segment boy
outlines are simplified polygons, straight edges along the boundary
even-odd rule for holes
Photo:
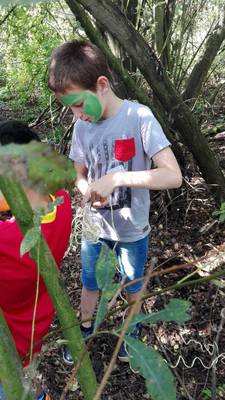
[[[82,276],[81,315],[82,320],[91,319],[97,304],[99,292],[95,276],[95,268],[103,241],[111,247],[115,247],[121,272],[130,281],[143,276],[145,263],[147,258],[149,231],[149,209],[150,205],[149,190],[161,190],[180,187],[182,180],[181,172],[167,139],[150,109],[140,104],[118,98],[113,91],[110,85],[110,73],[104,56],[96,46],[87,41],[72,41],[63,44],[53,51],[49,71],[49,87],[63,104],[70,107],[76,120],[73,135],[70,156],[74,163],[77,174],[76,184],[83,197],[85,202],[92,202],[91,211],[93,218],[102,229],[97,244],[83,239],[81,248],[82,266]],[[127,287],[127,293],[128,301],[135,301],[143,283],[139,282]],[[121,361],[128,361],[128,355],[126,349],[123,345],[118,356]],[[91,333],[92,329],[91,322],[84,322],[81,327],[85,334]],[[139,336],[140,330],[138,325],[133,336]],[[71,360],[68,354],[63,355],[68,364]],[[149,169],[153,160],[155,169]]]
[[[22,360],[30,349],[31,332],[35,300],[37,280],[37,266],[27,253],[22,258],[20,255],[20,245],[23,238],[14,216],[3,221],[0,221],[0,305],[14,340],[19,354]],[[63,189],[55,193],[55,197],[64,196],[64,202],[56,207],[54,211],[43,216],[41,225],[42,231],[58,266],[60,265],[68,244],[71,229],[72,213],[71,204],[68,194]],[[36,317],[35,322],[35,331],[34,342],[39,342],[47,333],[54,316],[54,308],[44,283],[41,278],[40,283]],[[12,143],[23,144],[27,143],[33,140],[40,140],[37,134],[26,125],[19,121],[12,120],[0,122],[0,145]],[[51,202],[49,195],[42,195],[31,189],[24,188],[24,189],[33,208],[40,207],[46,208],[47,204]],[[0,191],[0,212],[9,211],[9,207]],[[38,395],[38,400],[50,399],[48,395],[43,392]],[[5,400],[2,388],[0,383],[0,400]],[[34,348],[34,352],[40,351],[42,345],[40,344]],[[24,365],[27,365],[29,359],[26,359]]]

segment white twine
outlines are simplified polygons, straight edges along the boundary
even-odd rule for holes
[[[193,367],[197,360],[200,362],[203,367],[204,368],[209,370],[210,369],[215,365],[213,364],[217,364],[220,359],[225,365],[225,353],[222,353],[215,357],[209,365],[205,365],[201,358],[200,357],[196,357],[192,360],[191,364],[187,364],[183,357],[180,354],[179,356],[176,363],[174,365],[169,363],[165,360],[169,366],[173,369],[177,367],[181,361],[185,367],[189,369]],[[190,341],[185,341],[182,334],[181,333],[181,337],[183,342],[186,346],[188,346],[192,343],[199,346],[202,352],[206,352],[211,356],[219,352],[218,346],[216,342],[214,342],[211,344],[203,344],[200,342],[193,339],[188,340]]]

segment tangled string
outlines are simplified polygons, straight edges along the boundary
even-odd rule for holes
[[[181,361],[185,367],[189,369],[193,367],[196,361],[198,360],[204,368],[209,370],[210,369],[216,364],[217,364],[220,359],[225,365],[225,353],[223,353],[219,354],[218,355],[219,351],[217,343],[209,344],[203,344],[200,342],[193,339],[188,340],[190,341],[185,341],[185,340],[181,334],[181,336],[182,340],[185,345],[188,346],[192,343],[199,346],[202,352],[206,352],[212,357],[217,354],[217,355],[208,366],[204,364],[204,363],[200,357],[195,357],[190,365],[186,363],[186,362],[182,356],[180,354],[179,356],[176,363],[174,365],[170,364],[165,360],[172,369],[176,368],[179,364]]]
[[[91,205],[87,204],[82,208],[80,206],[77,210],[75,218],[74,229],[74,234],[77,241],[77,242],[81,242],[81,237],[86,240],[89,240],[95,243],[98,241],[101,231],[99,224],[94,221],[90,210],[90,206]]]

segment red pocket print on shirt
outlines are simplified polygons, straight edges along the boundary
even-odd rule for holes
[[[123,139],[115,140],[115,159],[121,161],[127,161],[134,157],[136,153],[135,146],[135,141],[133,137],[128,139]]]

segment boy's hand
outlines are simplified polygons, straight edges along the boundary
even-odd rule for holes
[[[89,184],[88,190],[87,191],[84,197],[84,202],[90,201],[92,202],[92,206],[98,208],[106,206],[108,203],[108,198],[111,194],[113,191],[115,187],[115,173],[111,173],[102,177],[96,181]]]

